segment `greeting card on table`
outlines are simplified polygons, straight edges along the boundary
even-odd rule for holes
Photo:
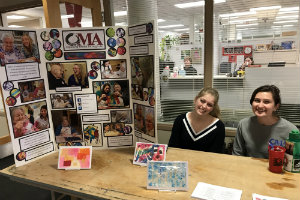
[[[165,161],[167,145],[163,144],[155,144],[151,143],[137,142],[136,144],[133,162],[133,164],[141,165],[143,166],[147,166],[147,162],[150,161]]]
[[[253,193],[252,195],[252,199],[255,200],[289,200],[287,199],[279,198],[267,196],[265,196]]]
[[[67,146],[63,146],[59,148],[58,168],[59,169],[90,169],[91,167],[92,150],[92,146],[85,146],[77,147]]]
[[[161,161],[149,161],[148,164],[148,168],[147,189],[171,190],[188,190],[188,178],[187,180],[188,172],[188,162],[172,161],[167,162]]]

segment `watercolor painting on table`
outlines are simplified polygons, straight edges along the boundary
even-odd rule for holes
[[[133,163],[134,164],[145,166],[147,165],[148,161],[165,161],[167,145],[163,144],[157,144],[149,143],[137,142],[136,144],[134,156]]]
[[[188,182],[187,178],[188,174],[188,163],[186,162],[172,161],[167,162],[161,161],[150,161],[149,160],[147,169],[148,173],[147,184],[147,189],[171,190],[188,190]]]
[[[91,167],[92,152],[92,148],[91,146],[77,147],[62,146],[59,150],[58,169],[90,169]]]

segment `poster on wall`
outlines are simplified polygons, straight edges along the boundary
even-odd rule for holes
[[[69,29],[14,30],[0,29],[0,57],[1,61],[0,74],[0,79],[4,102],[4,107],[6,111],[15,158],[16,166],[20,166],[46,155],[64,146],[91,146],[102,149],[134,146],[138,136],[152,142],[156,141],[155,102],[154,68],[155,64],[153,26],[143,24],[137,29],[132,37],[141,36],[137,34],[151,34],[142,42],[143,36],[131,41],[128,35],[128,27],[112,27],[90,28],[77,30]],[[134,100],[142,105],[145,127],[136,129],[133,125],[137,124],[134,114]],[[128,50],[130,46],[148,45],[148,55],[136,55],[131,58]],[[137,85],[140,89],[140,98],[132,95],[132,85]],[[136,67],[135,72],[138,76],[132,78],[133,62]],[[135,133],[137,129],[140,133]]]

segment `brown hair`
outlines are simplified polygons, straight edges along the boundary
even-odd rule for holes
[[[201,97],[205,95],[205,94],[209,94],[213,96],[215,100],[214,99],[214,104],[213,109],[209,114],[214,117],[219,118],[220,116],[220,109],[218,103],[219,98],[219,94],[217,90],[213,88],[209,87],[206,87],[202,89],[201,90],[197,95],[195,98],[195,100],[196,100]]]
[[[192,62],[192,58],[188,56],[187,55],[184,59],[184,61],[189,60],[191,64]]]

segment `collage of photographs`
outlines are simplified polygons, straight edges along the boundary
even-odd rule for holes
[[[112,27],[101,29],[84,29],[80,31],[72,30],[48,29],[27,31],[15,30],[0,30],[0,45],[1,73],[0,77],[8,120],[14,151],[18,165],[22,165],[31,160],[49,153],[63,146],[90,146],[103,148],[129,146],[133,146],[139,138],[143,141],[156,142],[155,111],[154,60],[152,26],[148,24],[143,24],[133,28],[126,28]],[[143,36],[152,35],[152,40],[142,42]],[[145,45],[149,51],[144,54],[139,53],[138,48],[144,49]],[[135,47],[135,51],[126,51],[131,45]],[[129,44],[128,41],[135,41],[135,44]],[[139,37],[136,41],[135,37]]]

